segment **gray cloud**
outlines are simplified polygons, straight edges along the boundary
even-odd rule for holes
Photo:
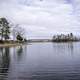
[[[28,37],[33,37],[31,36],[36,37],[46,36],[48,37],[55,33],[64,32],[64,33],[68,32],[72,32],[76,33],[80,31],[79,28],[80,25],[79,20],[79,10],[80,6],[79,5],[80,1],[78,0],[42,0],[44,1],[36,0],[4,0],[0,1],[0,7],[1,13],[0,11],[0,16],[2,16],[6,17],[10,20],[15,24],[19,24],[23,26],[25,28],[28,35]]]

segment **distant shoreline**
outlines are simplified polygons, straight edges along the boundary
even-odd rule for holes
[[[0,47],[11,47],[20,46],[30,43],[41,43],[48,42],[57,43],[61,43],[74,42],[80,42],[80,41],[72,41],[74,40],[70,41],[54,41],[50,39],[33,39],[29,40],[27,42],[23,42],[19,43],[18,42],[8,43],[4,42],[6,43],[0,43]]]
[[[33,39],[26,41],[30,43],[36,43],[41,42],[45,43],[43,42],[48,42],[59,43],[66,42],[64,43],[69,42],[80,42],[80,40],[58,40],[46,39]]]

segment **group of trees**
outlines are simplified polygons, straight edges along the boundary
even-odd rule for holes
[[[24,33],[23,35],[24,30],[21,30],[23,29],[18,26],[18,25],[14,27],[13,28],[11,27],[8,21],[6,18],[0,18],[0,37],[1,39],[0,40],[6,40],[10,39],[10,37],[11,35],[9,34],[13,33],[12,37],[13,36],[15,38],[17,39],[16,40],[17,40],[20,41],[24,41],[22,40],[26,41],[26,38],[23,37]],[[11,28],[12,28],[12,30],[11,32]],[[14,41],[15,39],[14,40],[13,38]]]

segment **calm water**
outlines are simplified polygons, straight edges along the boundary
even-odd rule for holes
[[[6,48],[0,48],[0,80],[80,80],[80,43],[76,42],[78,43],[33,43],[30,45],[25,45],[16,47]]]

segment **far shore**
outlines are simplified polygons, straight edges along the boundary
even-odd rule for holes
[[[49,42],[58,43],[62,43],[66,42],[64,43],[71,42],[79,42],[80,40],[78,41],[53,41],[50,39],[30,39],[32,40],[27,40],[27,42],[19,42],[15,41],[13,42],[9,41],[5,42],[4,40],[4,43],[0,43],[0,47],[11,47],[20,46],[31,43],[38,43],[41,42],[39,43],[45,42]]]

